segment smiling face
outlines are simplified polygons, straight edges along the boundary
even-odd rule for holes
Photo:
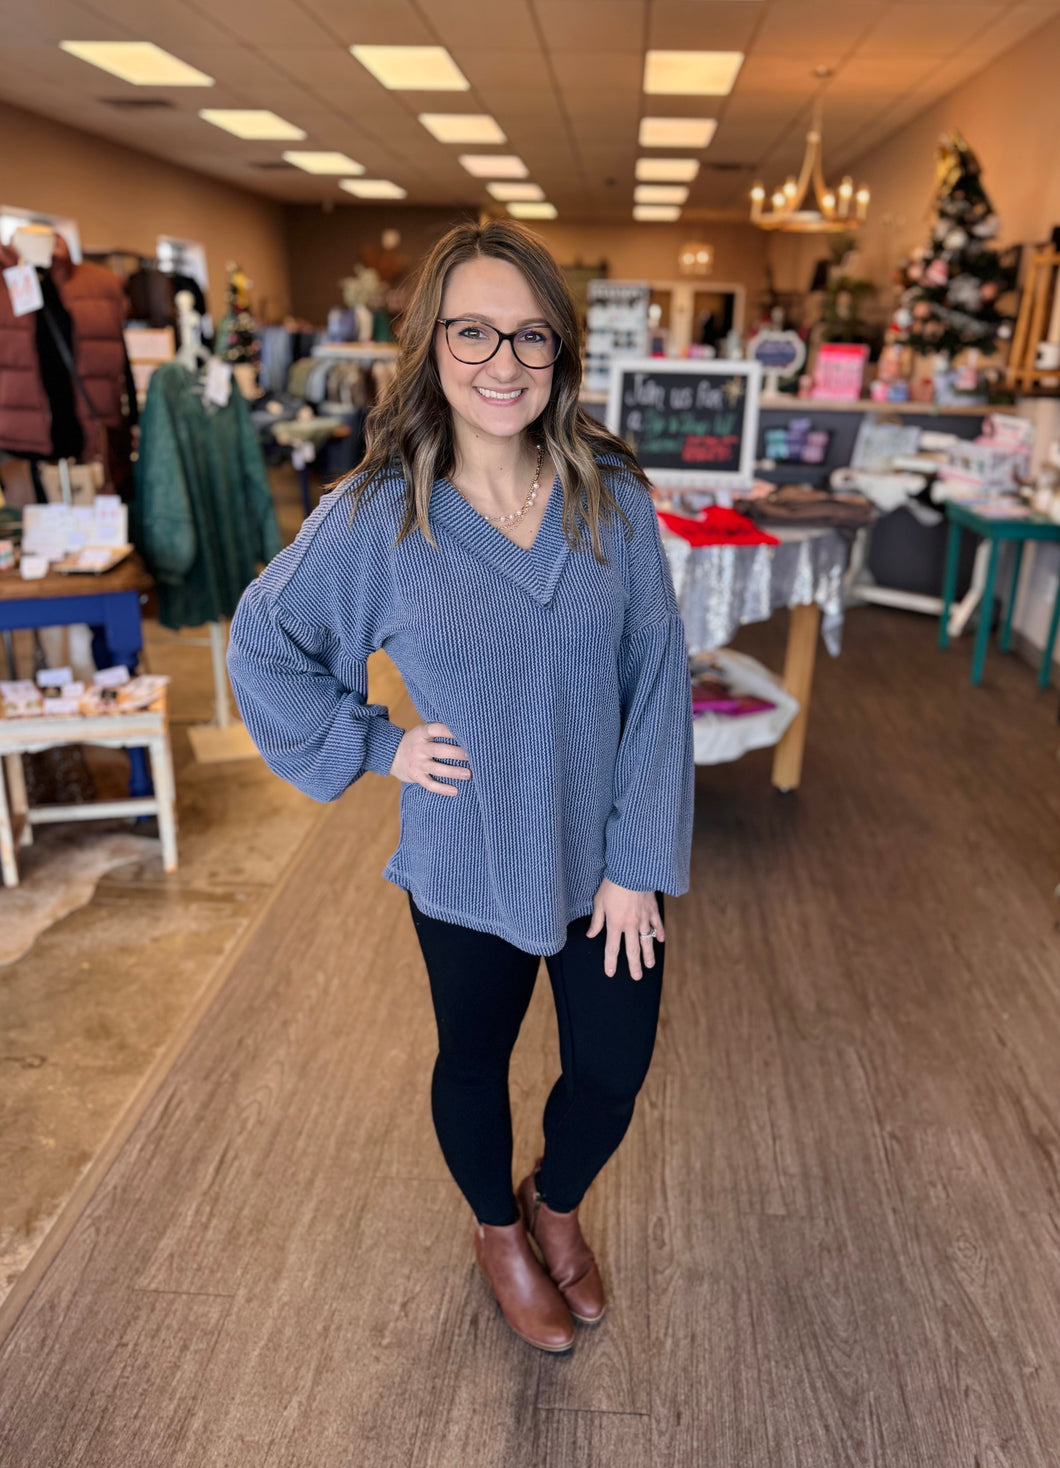
[[[502,342],[496,354],[486,363],[466,364],[455,359],[447,344],[445,328],[436,326],[435,353],[442,389],[454,415],[454,428],[459,439],[461,428],[481,438],[508,439],[518,436],[539,417],[549,400],[554,368],[525,368],[514,356],[511,342]],[[454,266],[445,285],[439,316],[445,319],[468,318],[497,328],[503,334],[534,325],[548,325],[523,273],[507,261],[481,256]],[[474,325],[467,327],[473,337]]]

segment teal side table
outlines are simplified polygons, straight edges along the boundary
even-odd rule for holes
[[[1036,514],[1023,519],[1000,519],[980,514],[970,505],[951,500],[946,503],[948,535],[939,646],[947,649],[950,610],[957,586],[961,530],[968,530],[990,541],[990,555],[972,664],[971,681],[974,686],[981,685],[989,638],[997,570],[1002,542],[1015,542],[1015,562],[1011,590],[999,640],[1000,651],[1007,652],[1010,646],[1012,621],[1024,546],[1027,541],[1060,542],[1060,525]],[[1060,614],[1060,588],[1059,584],[1038,679],[1040,689],[1048,686]]]

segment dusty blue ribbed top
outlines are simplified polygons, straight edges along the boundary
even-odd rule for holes
[[[567,542],[562,526],[562,489],[556,480],[532,548],[521,548],[477,513],[445,478],[435,482],[429,512],[437,550],[416,530],[395,546],[405,488],[398,476],[383,482],[353,516],[349,487],[328,493],[287,547],[245,591],[231,627],[228,666],[243,720],[273,771],[319,801],[335,800],[366,770],[387,774],[402,734],[382,705],[367,705],[366,658],[382,647],[396,664],[421,720],[444,723],[467,753],[472,775],[450,798],[413,783],[401,784],[401,840],[382,875],[409,891],[425,913],[506,939],[525,951],[545,955],[563,948],[568,923],[589,913],[603,876],[628,889],[682,894],[688,887],[694,784],[691,699],[684,633],[650,495],[628,472],[613,466],[605,472],[634,532],[617,520],[600,526],[607,565]]]

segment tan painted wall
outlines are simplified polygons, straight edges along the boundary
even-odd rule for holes
[[[678,276],[677,256],[680,246],[691,239],[703,239],[715,245],[716,259],[713,280],[744,285],[748,291],[748,307],[764,283],[767,240],[761,231],[734,223],[624,226],[535,221],[530,226],[540,234],[560,264],[609,262],[611,278],[673,280]],[[311,206],[288,206],[287,233],[294,305],[296,312],[321,323],[329,308],[339,303],[338,280],[354,269],[364,243],[377,243],[383,229],[392,225],[402,233],[401,251],[415,264],[449,225],[470,215],[468,211],[366,206],[338,206],[328,213]]]
[[[588,265],[604,258],[609,262],[611,278],[670,281],[678,278],[678,254],[682,245],[692,240],[702,240],[715,246],[715,263],[712,280],[746,286],[749,300],[764,286],[767,239],[763,233],[749,225],[725,222],[703,223],[605,225],[569,223],[559,220],[533,224],[561,264],[571,264],[578,258]]]
[[[934,157],[940,133],[954,127],[960,129],[982,163],[984,182],[1002,221],[1002,244],[1043,240],[1060,220],[1060,93],[1056,80],[1060,63],[1060,20],[1056,18],[907,124],[883,144],[858,159],[849,171],[871,187],[873,196],[867,223],[861,234],[862,272],[883,287],[880,300],[891,301],[889,287],[896,262],[913,247],[927,242],[934,191]],[[774,242],[779,284],[808,285],[807,261],[815,257],[813,244],[788,239]]]
[[[366,245],[379,246],[382,230],[396,227],[402,236],[400,251],[414,267],[437,240],[457,219],[469,217],[468,211],[394,206],[339,204],[327,213],[320,206],[290,205],[286,207],[286,233],[294,312],[322,326],[330,309],[342,304],[338,281],[352,273],[359,262],[361,249]]]
[[[0,136],[4,141],[0,166],[0,203],[75,218],[85,249],[128,249],[152,256],[159,233],[196,240],[206,247],[210,282],[210,304],[216,316],[223,310],[226,261],[236,258],[254,282],[252,300],[257,313],[277,320],[288,308],[290,294],[283,210],[279,205],[231,186],[43,117],[0,103]]]

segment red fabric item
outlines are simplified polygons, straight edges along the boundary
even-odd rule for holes
[[[62,302],[72,319],[75,364],[98,416],[107,427],[116,428],[122,423],[124,295],[120,281],[111,271],[91,263],[73,264],[65,240],[57,234],[51,272]],[[51,409],[41,378],[36,347],[35,312],[15,318],[6,286],[0,280],[0,447],[13,454],[38,454],[47,457],[52,454]],[[86,459],[97,451],[100,436],[78,389],[74,387],[74,401],[84,435]],[[18,255],[10,246],[0,246],[0,268],[18,264]]]
[[[667,528],[694,546],[730,545],[781,544],[778,539],[760,529],[752,519],[723,506],[712,506],[702,510],[695,519],[658,511],[659,518]]]

